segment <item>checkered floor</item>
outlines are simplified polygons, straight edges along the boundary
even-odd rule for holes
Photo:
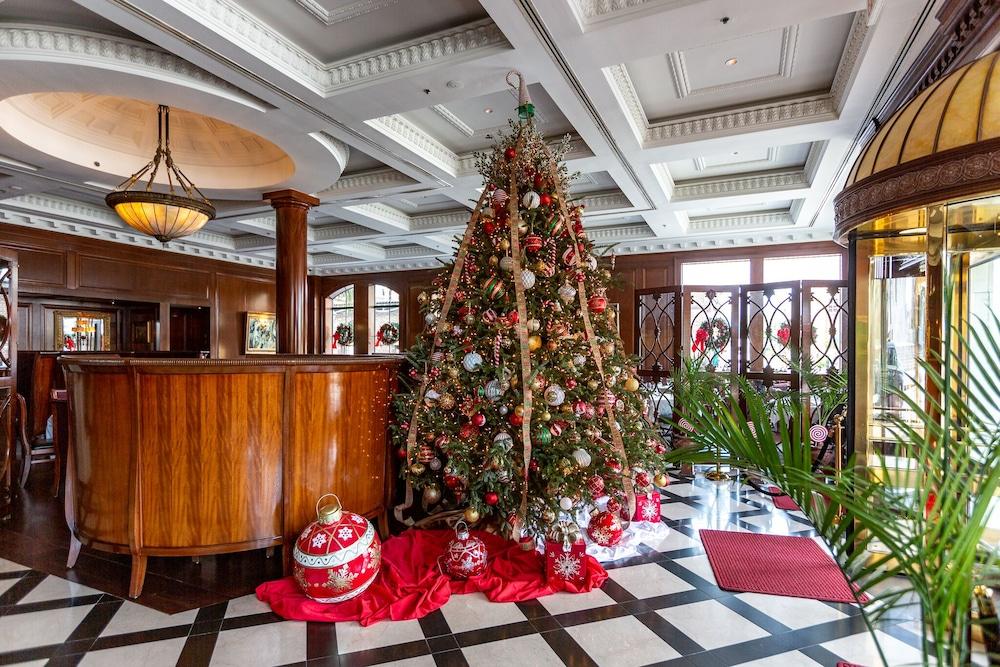
[[[583,595],[561,594],[526,603],[492,604],[480,595],[454,596],[444,608],[420,620],[379,624],[364,629],[355,623],[330,624],[283,622],[252,596],[170,616],[78,584],[0,559],[0,664],[61,665],[287,665],[491,665],[667,665],[793,667],[818,664],[833,667],[840,659],[873,666],[880,662],[856,607],[802,599],[726,592],[718,589],[697,534],[705,528],[813,536],[810,526],[800,513],[776,510],[768,499],[735,484],[718,486],[699,477],[693,480],[676,479],[662,493],[662,520],[670,529],[665,539],[642,546],[642,556],[606,565],[611,576],[602,589]],[[920,656],[911,623],[885,625],[880,631],[881,642],[891,665],[919,662]]]

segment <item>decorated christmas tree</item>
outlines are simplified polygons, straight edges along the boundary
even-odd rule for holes
[[[634,367],[624,351],[617,329],[616,314],[605,295],[611,272],[599,262],[581,221],[582,208],[568,198],[570,177],[560,159],[565,145],[553,151],[532,124],[533,110],[522,82],[519,118],[477,162],[485,183],[453,262],[434,280],[432,292],[418,295],[426,327],[410,352],[413,365],[409,390],[397,396],[398,440],[405,463],[407,501],[397,509],[397,516],[410,516],[418,501],[424,514],[463,513],[467,522],[490,521],[510,537],[545,534],[560,516],[575,518],[598,498],[609,496],[609,508],[633,516],[635,494],[666,483],[661,461],[665,448],[653,430]]]

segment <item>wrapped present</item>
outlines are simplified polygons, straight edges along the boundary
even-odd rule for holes
[[[586,545],[580,530],[576,523],[572,521],[560,521],[554,525],[547,535],[545,545],[545,559],[546,577],[550,580],[557,579],[563,581],[579,584],[584,581],[586,573]]]
[[[660,496],[656,491],[651,489],[645,492],[636,492],[635,497],[636,504],[634,513],[632,519],[634,521],[647,521],[652,522],[659,521],[661,516],[660,507]]]

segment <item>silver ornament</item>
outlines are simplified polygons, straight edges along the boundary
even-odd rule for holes
[[[533,318],[528,320],[527,327],[528,331],[533,332],[537,332],[540,328],[541,325],[539,320]]]
[[[558,293],[560,297],[564,302],[569,303],[576,296],[577,290],[573,287],[567,283],[559,288]]]
[[[463,359],[462,364],[466,371],[470,372],[474,372],[482,366],[483,360],[482,356],[476,352],[468,352]]]
[[[545,390],[544,395],[544,399],[547,404],[551,406],[557,406],[562,404],[565,399],[565,393],[561,386],[555,384],[551,384]]]
[[[502,384],[499,380],[493,379],[488,382],[485,386],[484,392],[487,399],[492,402],[496,402],[501,396],[503,392]]]
[[[592,462],[592,457],[586,450],[578,448],[572,452],[572,456],[578,466],[585,468],[590,466]]]
[[[514,259],[510,256],[503,256],[499,261],[499,267],[503,270],[509,272],[513,271],[514,263]]]
[[[521,273],[521,281],[524,288],[528,289],[532,288],[535,284],[536,280],[536,276],[532,271],[528,269],[524,269]]]
[[[571,498],[567,497],[562,497],[559,501],[559,505],[561,509],[567,512],[571,510],[573,506],[573,502]]]
[[[525,208],[532,209],[537,208],[540,204],[540,196],[537,192],[529,191],[522,196],[522,203]]]
[[[505,415],[508,413],[509,409],[506,405],[500,405],[498,408],[498,413],[501,415]]]
[[[513,447],[514,443],[513,438],[510,434],[505,431],[501,431],[495,435],[493,440],[494,444],[501,447],[505,451],[510,451]]]

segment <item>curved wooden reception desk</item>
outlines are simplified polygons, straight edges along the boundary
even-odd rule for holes
[[[66,518],[72,534],[69,568],[74,564],[81,545],[132,555],[131,596],[141,593],[147,556],[189,556],[231,552],[284,545],[285,567],[296,535],[315,517],[314,503],[323,493],[337,492],[345,507],[378,521],[383,536],[387,531],[387,513],[393,486],[387,424],[400,360],[387,357],[276,357],[265,360],[223,360],[61,358],[69,394],[70,443],[67,469]]]

